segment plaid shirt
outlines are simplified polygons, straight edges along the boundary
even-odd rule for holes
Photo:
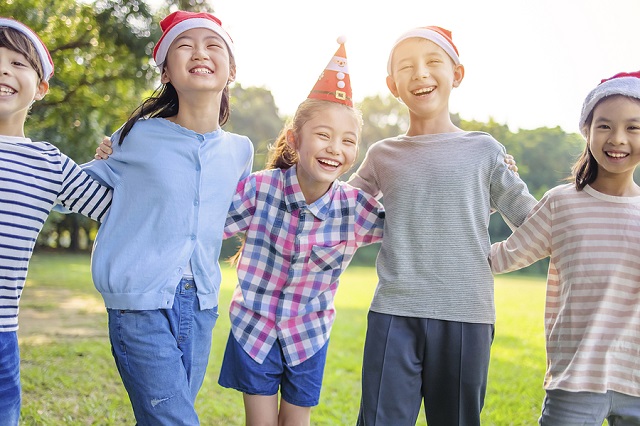
[[[307,205],[298,183],[295,166],[287,170],[274,169],[252,174],[238,185],[225,226],[225,238],[242,231],[246,233],[246,241],[237,270],[239,282],[231,301],[230,314],[233,335],[249,355],[259,363],[263,362],[276,340],[280,341],[287,364],[293,366],[305,361],[322,348],[328,339],[335,316],[334,299],[340,275],[349,263],[358,247],[380,241],[382,237],[384,213],[382,206],[371,196],[343,182],[335,181],[328,192],[311,205]]]

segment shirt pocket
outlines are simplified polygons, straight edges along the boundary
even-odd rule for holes
[[[342,242],[335,246],[326,247],[324,246],[313,246],[311,251],[307,268],[311,272],[319,272],[328,271],[341,268],[342,262],[343,262],[346,243]]]

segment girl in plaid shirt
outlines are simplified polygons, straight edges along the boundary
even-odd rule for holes
[[[243,392],[247,424],[310,424],[310,408],[318,404],[329,336],[335,316],[334,299],[340,275],[349,263],[358,247],[380,241],[382,237],[384,210],[373,197],[337,179],[353,165],[357,155],[362,118],[352,104],[343,44],[307,99],[299,106],[291,124],[283,129],[271,151],[268,169],[251,175],[239,184],[226,221],[225,238],[242,231],[246,239],[237,263],[238,283],[230,305],[231,330],[223,362],[219,384]],[[278,401],[278,389],[281,393],[280,407]]]

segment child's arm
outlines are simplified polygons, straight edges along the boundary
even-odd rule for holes
[[[74,162],[64,154],[61,154],[62,165],[61,170],[63,178],[61,190],[57,196],[58,202],[67,211],[60,209],[55,209],[59,211],[79,213],[97,221],[101,221],[104,215],[108,210],[111,204],[112,196],[112,189],[102,185],[90,176]]]
[[[358,240],[357,245],[362,246],[372,244],[381,241],[383,234],[383,230],[385,214],[384,208],[381,203],[377,201],[374,197],[359,189],[357,198],[355,231]]]
[[[378,199],[382,197],[382,192],[376,177],[374,163],[371,157],[375,156],[375,148],[371,148],[366,153],[364,161],[356,171],[352,175],[347,182],[353,186],[362,190]]]
[[[224,238],[228,238],[239,232],[243,232],[247,230],[250,224],[255,211],[256,195],[256,175],[250,175],[239,182],[234,195],[230,206],[225,224],[224,233]]]
[[[541,259],[551,255],[551,227],[552,223],[551,208],[551,202],[547,193],[540,202],[536,204],[523,224],[515,230],[509,238],[501,242],[494,243],[491,247],[490,262],[493,273],[502,273],[509,272],[526,267]]]
[[[490,198],[491,208],[499,212],[503,217],[512,230],[516,228],[522,224],[529,213],[538,202],[529,192],[526,184],[511,168],[505,161],[505,152],[501,151],[495,160],[494,167],[490,179]]]

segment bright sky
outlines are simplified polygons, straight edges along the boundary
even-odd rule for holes
[[[438,25],[452,31],[466,74],[461,86],[453,91],[450,104],[451,111],[460,114],[463,119],[485,121],[492,117],[498,122],[508,124],[512,130],[561,126],[565,131],[576,132],[582,102],[589,91],[602,79],[622,71],[640,71],[640,0],[362,0],[208,0],[234,40],[238,66],[237,81],[244,86],[259,86],[270,90],[281,113],[290,115],[305,97],[338,47],[336,40],[341,34],[347,37],[346,48],[354,99],[358,102],[367,96],[389,93],[385,83],[388,53],[395,39],[406,30],[417,26]]]

